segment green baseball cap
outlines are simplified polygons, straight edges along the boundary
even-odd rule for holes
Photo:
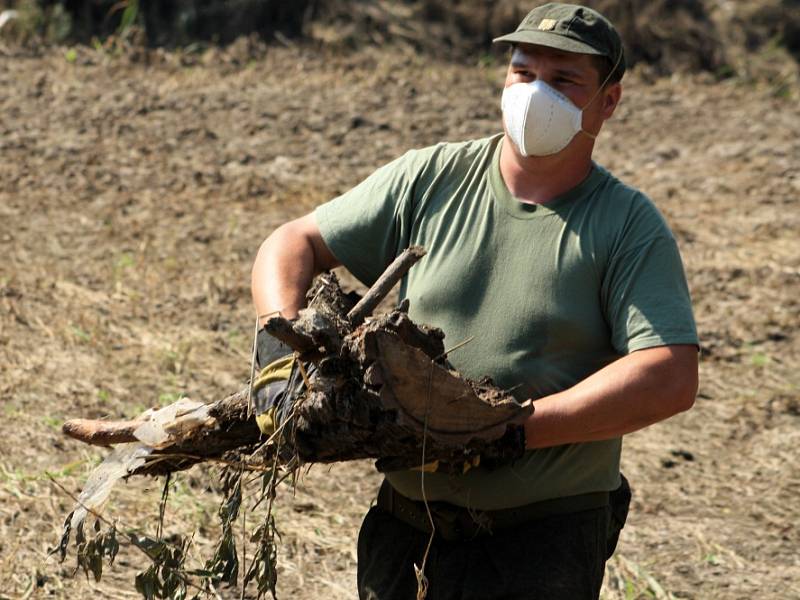
[[[496,38],[493,42],[524,43],[546,46],[569,52],[598,55],[607,57],[615,67],[620,76],[625,72],[625,60],[621,37],[609,20],[593,9],[578,5],[559,3],[549,3],[538,7],[529,12],[519,25],[515,32]]]

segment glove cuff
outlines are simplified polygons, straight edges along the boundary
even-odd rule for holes
[[[264,327],[257,332],[256,341],[256,367],[259,371],[265,368],[269,364],[282,357],[292,353],[292,349],[286,344],[274,337]]]

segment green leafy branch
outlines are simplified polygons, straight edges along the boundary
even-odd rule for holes
[[[135,576],[135,589],[147,600],[165,599],[184,600],[191,589],[196,592],[194,598],[217,596],[216,589],[220,584],[236,585],[240,577],[240,563],[234,526],[242,514],[244,474],[251,471],[261,472],[260,492],[251,509],[252,511],[267,498],[267,513],[259,527],[248,537],[242,520],[242,541],[255,543],[255,552],[241,580],[242,595],[250,583],[255,585],[258,599],[271,595],[274,600],[277,596],[277,540],[280,536],[272,513],[278,485],[296,473],[297,461],[291,460],[284,468],[279,467],[280,435],[276,444],[263,445],[244,460],[220,460],[224,466],[221,474],[223,497],[218,511],[222,532],[211,558],[206,561],[203,568],[187,569],[185,564],[192,539],[178,536],[171,541],[163,540],[163,526],[169,494],[170,476],[166,477],[159,507],[159,519],[156,535],[151,536],[129,526],[123,539],[143,553],[151,562],[150,566]],[[88,510],[95,517],[94,536],[87,537],[82,522],[75,530],[75,544],[77,559],[76,571],[80,570],[100,582],[104,563],[112,565],[119,550],[118,525],[94,510]],[[61,563],[65,560],[71,536],[72,512],[66,519],[60,543],[50,552],[59,555]],[[78,499],[51,477],[51,482],[79,504]]]

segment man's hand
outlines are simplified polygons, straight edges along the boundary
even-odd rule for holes
[[[256,414],[256,421],[259,428],[265,435],[270,436],[277,430],[286,415],[289,403],[287,396],[288,383],[295,363],[295,356],[291,354],[271,363],[260,371],[253,384],[254,405]]]
[[[615,438],[642,428],[689,409],[693,405],[698,385],[698,351],[695,345],[671,345],[636,351],[617,360],[567,390],[534,401],[535,413],[524,423],[528,449]]]
[[[287,410],[286,392],[288,382],[291,376],[295,360],[294,355],[288,346],[271,336],[266,330],[262,329],[257,333],[256,364],[258,371],[252,383],[252,400],[256,415],[256,421],[262,433],[268,436],[273,434],[286,414]]]

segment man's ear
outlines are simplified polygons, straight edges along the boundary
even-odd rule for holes
[[[616,82],[606,86],[602,93],[603,101],[603,105],[602,116],[603,120],[607,120],[612,117],[622,97],[622,86],[620,82]]]

